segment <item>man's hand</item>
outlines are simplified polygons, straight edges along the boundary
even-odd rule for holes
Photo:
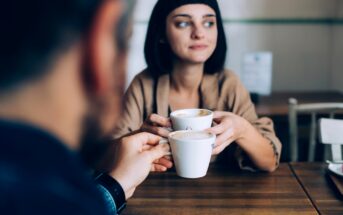
[[[125,137],[117,143],[116,158],[114,169],[109,174],[116,179],[122,186],[126,196],[126,199],[130,198],[133,194],[136,187],[143,182],[148,175],[151,170],[156,171],[165,171],[167,168],[160,164],[157,166],[153,163],[160,159],[164,156],[169,154],[170,148],[168,144],[159,144],[161,137],[149,133],[143,132],[145,133],[139,133],[131,136]]]

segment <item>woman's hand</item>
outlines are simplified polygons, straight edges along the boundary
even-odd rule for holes
[[[221,152],[229,145],[233,142],[238,140],[244,137],[244,134],[246,130],[247,124],[248,122],[243,118],[235,114],[229,112],[219,111],[215,111],[214,114],[213,119],[216,124],[217,122],[217,125],[206,130],[207,131],[216,135],[217,136],[215,146],[212,153],[214,155],[218,154]]]
[[[159,115],[157,114],[150,114],[144,122],[141,127],[140,130],[144,132],[149,132],[160,136],[166,138],[168,138],[169,132],[170,134],[172,124],[170,119]]]

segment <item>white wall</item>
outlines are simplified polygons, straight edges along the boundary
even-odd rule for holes
[[[338,9],[337,16],[339,18],[343,18],[343,1],[339,0],[337,0],[337,5],[338,5],[337,9],[338,7],[337,11]]]
[[[261,51],[272,51],[274,56],[273,69],[273,81],[272,85],[273,91],[299,91],[343,89],[343,64],[343,41],[343,25],[336,25],[309,23],[302,24],[297,23],[291,24],[261,22],[257,23],[245,22],[253,19],[276,20],[283,19],[287,20],[300,19],[328,19],[339,15],[343,17],[343,0],[223,0],[219,0],[226,31],[229,47],[226,65],[240,74],[243,55],[248,52]],[[145,67],[143,48],[147,23],[153,6],[157,0],[138,0],[135,17],[134,34],[132,40],[129,61],[129,68],[128,82],[130,82],[134,75]]]
[[[335,10],[335,5],[337,0],[218,0],[221,8],[223,18],[295,18],[304,18],[331,17]]]
[[[263,51],[270,51],[274,54],[273,61],[273,66],[272,89],[275,91],[283,91],[296,90],[300,91],[315,90],[327,90],[330,86],[331,50],[331,42],[330,44],[331,32],[330,27],[322,25],[275,25],[251,25],[229,24],[226,28],[228,33],[229,49],[227,62],[227,67],[231,68],[238,73],[241,71],[241,64],[243,56],[246,52]]]
[[[332,82],[333,88],[342,92],[343,92],[343,26],[341,25],[335,25],[333,31],[333,47],[332,68]],[[339,1],[338,9],[337,16],[338,18],[343,19],[343,1]]]

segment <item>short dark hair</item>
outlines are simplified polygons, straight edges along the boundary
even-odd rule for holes
[[[48,72],[50,65],[56,56],[67,49],[78,40],[86,36],[91,26],[97,11],[104,0],[9,0],[1,2],[0,25],[2,29],[0,44],[0,91],[7,91],[23,83],[39,78]],[[116,36],[118,47],[121,48],[123,41],[123,36],[118,34],[123,31],[121,29]],[[127,0],[126,11],[131,10],[134,3],[134,0]],[[128,18],[125,14],[120,21],[126,23]],[[118,28],[122,29],[124,25],[120,24]]]
[[[176,6],[181,6],[183,2],[174,0],[158,0],[152,12],[149,22],[145,43],[144,52],[148,72],[155,78],[167,73],[170,73],[173,67],[173,63],[174,55],[168,43],[161,43],[161,40],[166,40],[166,20],[171,8]],[[205,63],[204,72],[211,74],[222,71],[224,69],[227,47],[226,39],[221,15],[217,1],[213,0],[202,1],[196,0],[198,1],[187,1],[187,3],[195,3],[197,2],[207,4],[205,3],[210,2],[211,7],[215,10],[216,14],[218,35],[216,48],[211,56]],[[167,4],[175,4],[172,6]]]
[[[0,42],[1,46],[0,55],[0,90],[6,90],[26,81],[35,79],[43,75],[48,69],[55,55],[64,49],[66,49],[78,39],[87,30],[98,7],[101,1],[95,0],[47,0],[9,0],[1,3],[2,7],[0,15],[1,28],[3,29]]]

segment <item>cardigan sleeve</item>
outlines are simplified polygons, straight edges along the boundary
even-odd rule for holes
[[[238,78],[233,74],[231,74],[229,84],[229,91],[233,93],[228,96],[228,101],[229,109],[234,113],[244,118],[252,124],[259,132],[263,136],[270,141],[270,146],[273,150],[276,161],[275,165],[278,166],[280,158],[282,144],[275,134],[273,122],[270,118],[265,117],[259,118],[256,113],[254,105],[251,100],[249,93]],[[239,166],[243,169],[255,169],[252,163],[249,158],[242,149],[238,148],[236,154],[237,159]]]
[[[133,80],[125,93],[123,100],[122,112],[118,120],[117,120],[113,134],[113,138],[119,138],[140,128],[143,122],[143,117],[144,93],[143,82],[141,78],[141,74],[138,74]]]

